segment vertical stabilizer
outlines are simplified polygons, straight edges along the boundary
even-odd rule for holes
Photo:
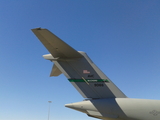
[[[95,65],[87,55],[85,52],[78,52],[56,36],[46,29],[32,29],[32,30],[42,43],[48,50],[51,54],[49,55],[44,55],[43,57],[54,62],[54,65],[52,69],[51,76],[57,76],[63,73],[71,83],[80,93],[84,98],[116,98],[114,97],[124,98],[126,97],[123,92],[120,91],[118,87],[116,87],[108,77]]]

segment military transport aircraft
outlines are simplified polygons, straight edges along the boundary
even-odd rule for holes
[[[51,54],[43,55],[44,58],[53,62],[54,64],[50,76],[58,76],[63,73],[69,81],[78,91],[86,100],[80,102],[68,104],[64,105],[67,107],[84,113],[91,117],[97,118],[105,120],[160,120],[160,100],[156,100],[136,99],[128,98],[106,75],[99,69],[87,55],[86,53],[81,51],[77,51],[63,41],[48,30],[40,28],[31,29],[33,32]]]

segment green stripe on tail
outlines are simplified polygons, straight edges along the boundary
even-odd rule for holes
[[[84,79],[88,82],[110,82],[106,79]],[[86,82],[82,79],[67,79],[71,82]]]

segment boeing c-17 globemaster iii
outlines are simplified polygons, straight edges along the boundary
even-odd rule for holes
[[[87,55],[86,53],[81,51],[77,51],[48,30],[40,28],[31,29],[33,32],[51,54],[43,55],[44,58],[53,62],[54,64],[50,76],[58,76],[63,73],[67,78],[72,85],[76,88],[81,95],[85,98],[84,101],[64,105],[67,107],[84,113],[91,117],[97,118],[105,120],[160,120],[160,100],[137,99],[128,98],[106,75],[99,69]]]

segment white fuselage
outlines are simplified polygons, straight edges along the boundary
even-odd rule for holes
[[[100,118],[106,120],[145,120],[160,120],[160,101],[158,100],[137,99],[125,98],[110,98],[108,99],[100,99],[90,100],[74,103],[70,104],[66,104],[66,107],[68,107],[85,113],[92,117],[95,117]]]

